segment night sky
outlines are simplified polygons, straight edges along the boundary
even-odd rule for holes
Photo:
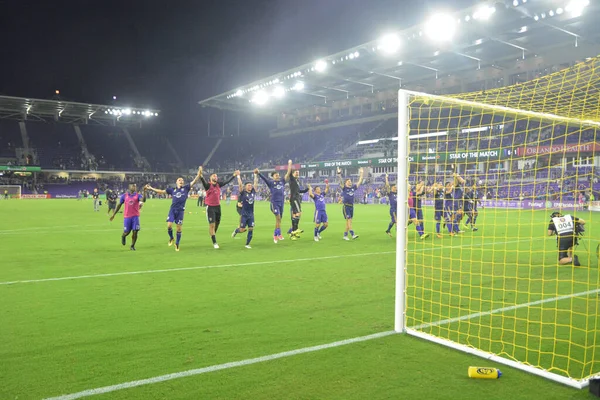
[[[377,38],[381,34],[394,28],[401,29],[422,21],[425,14],[444,1],[368,0],[292,0],[218,1],[202,0],[140,1],[136,0],[98,1],[0,0],[0,31],[3,43],[0,52],[0,94],[21,97],[52,98],[55,89],[60,89],[62,99],[73,101],[112,104],[112,95],[118,96],[116,105],[160,108],[164,111],[163,118],[177,119],[191,127],[199,122],[197,101],[264,77]],[[463,0],[461,6],[474,2]]]

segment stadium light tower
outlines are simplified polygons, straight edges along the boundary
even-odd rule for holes
[[[316,62],[315,66],[315,70],[318,72],[322,72],[326,70],[328,65],[328,63],[327,62],[323,60],[320,60]]]
[[[565,8],[566,11],[570,13],[572,17],[577,17],[581,16],[585,7],[586,7],[590,4],[590,0],[572,0]]]
[[[379,40],[377,48],[381,50],[387,54],[393,54],[397,52],[400,47],[401,41],[397,34],[387,34]]]
[[[432,40],[437,42],[450,41],[453,37],[456,31],[456,19],[448,14],[435,14],[428,20],[425,26],[425,35]]]
[[[256,92],[252,98],[252,102],[260,106],[265,104],[268,100],[268,96],[266,92],[262,90]]]

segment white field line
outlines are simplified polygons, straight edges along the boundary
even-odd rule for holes
[[[108,277],[146,274],[209,269],[232,267],[240,267],[280,263],[322,260],[355,257],[379,255],[395,254],[395,251],[388,251],[384,252],[377,252],[350,254],[346,254],[329,256],[281,260],[261,261],[245,263],[212,265],[176,268],[152,270],[148,270],[128,271],[112,273],[96,274],[72,276],[34,279],[26,280],[6,281],[0,282],[0,286],[4,286],[20,284],[39,283],[57,281],[73,280],[97,278]],[[419,252],[453,248],[460,248],[464,246],[457,245],[455,246],[441,246],[429,248],[410,250]],[[478,245],[482,246],[515,243],[523,241],[509,241],[505,242],[491,242],[487,244],[483,243]]]
[[[495,309],[488,311],[480,312],[464,315],[459,317],[451,318],[430,323],[423,324],[411,327],[409,329],[420,330],[431,327],[451,324],[455,322],[463,321],[485,316],[502,313],[508,311],[539,305],[552,302],[556,302],[576,297],[587,296],[600,293],[600,289],[592,289],[592,290],[575,293],[544,299],[534,301]]]
[[[343,340],[326,344],[303,348],[260,357],[195,369],[162,375],[154,377],[86,390],[78,392],[44,399],[47,400],[72,400],[95,395],[109,393],[121,390],[187,377],[264,362],[345,345],[360,342],[381,338],[397,333],[393,331],[387,331],[366,336]],[[481,312],[412,327],[411,329],[423,329],[427,327],[444,325],[463,320],[484,316],[555,301],[565,300],[574,297],[589,295],[599,293],[600,289],[593,290],[555,297],[496,309],[485,312]]]
[[[192,376],[259,363],[322,350],[346,345],[381,338],[397,333],[393,331],[387,331],[366,336],[358,337],[320,345],[293,350],[260,357],[221,364],[163,375],[145,379],[127,382],[115,385],[107,386],[102,387],[45,399],[46,400],[72,400],[95,395],[109,393],[120,390],[126,389]]]

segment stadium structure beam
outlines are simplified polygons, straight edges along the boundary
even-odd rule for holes
[[[438,77],[439,69],[432,67],[416,63],[412,62],[404,62],[404,63],[418,67],[425,69],[427,69],[435,72],[436,80]]]

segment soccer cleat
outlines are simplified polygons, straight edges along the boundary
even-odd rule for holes
[[[407,226],[409,226],[414,222],[411,220],[409,220],[407,224]]]
[[[314,241],[319,242],[319,240],[318,236],[314,236]]]
[[[284,239],[285,238],[281,235],[279,235],[278,238],[278,240],[283,241]]]
[[[124,236],[121,237],[121,242],[124,247],[126,244],[126,237]]]
[[[178,252],[180,251],[180,248],[178,244],[175,244],[175,251]]]
[[[390,231],[385,231],[385,232],[391,239],[393,237]]]
[[[422,240],[426,239],[428,236],[429,238],[429,234],[428,233],[424,233],[420,238]]]
[[[317,234],[318,239],[321,240],[322,238],[320,234]]]
[[[278,236],[274,236],[273,239],[274,243],[277,244],[278,242]]]
[[[453,237],[456,236],[456,233],[452,232],[450,232],[449,235]]]
[[[576,266],[581,266],[581,264],[580,263],[577,255],[573,255],[573,265]]]
[[[359,238],[359,235],[356,235],[356,234],[352,236],[352,238],[353,240]]]
[[[438,233],[437,235],[436,233],[437,238],[443,238],[443,236],[442,235]]]
[[[235,238],[237,234],[236,230],[238,229],[234,230],[231,236],[233,238]]]
[[[476,232],[477,230],[478,232],[478,228],[474,227],[473,226],[472,231]]]
[[[250,249],[253,248],[249,245],[246,245],[245,247],[246,249]]]
[[[174,239],[169,239],[168,245],[169,247],[173,245],[174,243]]]
[[[460,230],[456,233],[462,234],[460,233],[465,233],[465,231],[458,229]]]
[[[349,241],[350,240],[348,236],[344,236],[343,239],[344,240]]]
[[[213,246],[215,249],[219,249],[219,245],[216,243],[215,242]]]
[[[293,241],[294,241],[298,240],[298,236],[292,235],[291,237],[290,235],[290,240]]]
[[[131,251],[135,251],[136,250],[134,246],[132,245],[131,244],[130,249]]]

